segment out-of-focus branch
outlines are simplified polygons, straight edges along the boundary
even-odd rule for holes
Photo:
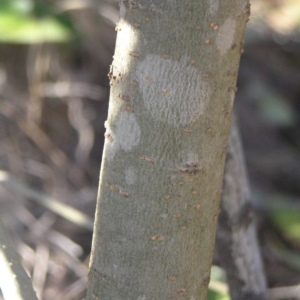
[[[0,283],[1,289],[5,299],[10,300],[10,299],[19,300],[38,300],[37,296],[33,289],[31,281],[21,264],[18,255],[15,250],[13,245],[0,219]]]
[[[100,86],[81,82],[60,81],[55,83],[49,82],[43,82],[39,87],[43,96],[47,97],[66,98],[74,97],[79,98],[87,98],[91,100],[100,101],[106,99],[107,93],[105,89]]]
[[[300,299],[300,286],[298,283],[298,285],[282,287],[272,288],[268,291],[270,291],[270,298],[273,300],[296,299]]]
[[[12,189],[22,195],[28,198],[45,207],[53,212],[74,223],[88,230],[93,230],[93,220],[83,213],[74,208],[71,207],[52,198],[37,192],[29,188],[10,175],[6,172],[0,170],[0,183],[4,184],[8,187]]]
[[[243,152],[236,122],[237,121],[233,120],[229,141],[230,150],[228,150],[223,185],[223,189],[217,235],[217,245],[222,266],[226,271],[232,300],[258,300],[268,299],[267,287],[256,234],[256,228],[250,201],[250,191],[247,178],[246,169],[243,156]]]

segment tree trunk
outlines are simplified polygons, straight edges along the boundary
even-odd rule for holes
[[[246,168],[243,156],[243,151],[236,122],[233,119],[229,142],[230,149],[227,154],[225,173],[223,184],[223,190],[221,202],[221,210],[219,218],[219,225],[217,231],[217,246],[222,265],[226,271],[232,300],[258,300],[268,299],[266,281],[256,234],[256,226],[250,199],[250,190],[248,182]]]
[[[120,6],[120,20],[116,28],[118,32],[115,54],[110,74],[111,90],[108,119],[106,123],[106,139],[100,177],[100,182],[88,286],[87,299],[116,300],[159,300],[180,299],[197,300],[206,298],[219,208],[219,203],[233,100],[236,89],[236,79],[245,25],[249,15],[249,3],[243,0],[209,0],[205,1],[193,0],[186,1],[178,0],[159,1],[155,0],[128,1],[122,0]]]

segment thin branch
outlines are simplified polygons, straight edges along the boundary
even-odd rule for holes
[[[51,197],[44,195],[33,190],[29,188],[25,185],[6,172],[0,170],[0,183],[4,184],[8,187],[31,200],[32,200],[71,222],[84,228],[88,230],[93,231],[93,221],[90,217],[74,208],[62,203]]]
[[[15,250],[13,245],[0,219],[0,283],[1,289],[5,299],[10,300],[10,299],[19,300],[38,300],[37,296],[33,289],[31,281],[29,277],[23,268],[20,262],[19,257]]]
[[[256,228],[250,201],[250,192],[243,155],[242,147],[235,119],[233,121],[229,141],[230,148],[227,154],[225,173],[223,184],[223,189],[217,235],[217,245],[222,265],[226,271],[232,300],[258,300],[268,299],[268,295],[265,277],[256,234]]]

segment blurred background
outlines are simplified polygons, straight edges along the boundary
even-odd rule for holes
[[[0,0],[0,217],[11,236],[24,264],[31,276],[40,300],[80,300],[85,294],[92,229],[104,136],[104,123],[107,114],[109,91],[108,74],[113,55],[116,34],[115,25],[118,20],[118,1],[108,0],[89,1],[79,0]],[[269,286],[287,288],[282,295],[275,295],[273,299],[300,299],[300,183],[300,2],[296,0],[252,0],[252,14],[247,29],[238,82],[238,90],[235,103],[242,136],[254,204],[259,216],[259,233]]]

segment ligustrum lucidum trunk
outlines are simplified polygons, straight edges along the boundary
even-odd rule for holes
[[[233,100],[236,89],[236,80],[245,25],[249,15],[249,3],[243,0],[185,0],[146,0],[134,1],[130,0],[120,2],[120,20],[116,28],[118,32],[115,54],[110,73],[111,91],[108,118],[106,122],[106,139],[102,163],[88,286],[87,299],[116,300],[159,300],[180,299],[197,300],[206,298],[213,250],[226,152]]]

